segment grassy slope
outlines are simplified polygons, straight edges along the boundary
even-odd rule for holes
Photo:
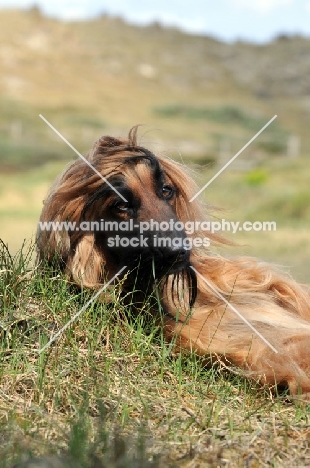
[[[1,269],[0,298],[2,310],[1,331],[2,362],[0,403],[1,421],[0,453],[3,467],[11,467],[12,462],[36,455],[60,454],[61,459],[54,466],[65,468],[70,466],[90,468],[119,467],[158,467],[227,466],[231,467],[258,466],[290,467],[305,466],[310,462],[308,448],[310,407],[289,402],[284,394],[278,397],[224,368],[205,368],[202,362],[194,356],[176,354],[171,347],[164,343],[160,327],[154,323],[147,306],[134,314],[122,305],[118,292],[112,290],[100,301],[92,304],[59,339],[39,356],[38,351],[90,298],[91,292],[74,292],[60,275],[55,276],[49,271],[27,270],[26,261],[19,256],[11,260],[1,245],[0,258]]]

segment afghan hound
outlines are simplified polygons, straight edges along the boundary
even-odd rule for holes
[[[287,386],[292,394],[303,394],[308,399],[310,395],[310,290],[267,264],[252,258],[242,257],[228,259],[212,252],[212,244],[222,244],[226,239],[200,227],[209,219],[203,206],[191,199],[197,192],[197,186],[181,165],[155,154],[137,144],[137,128],[133,127],[127,139],[118,139],[107,136],[100,138],[86,157],[88,165],[81,158],[70,164],[53,185],[44,203],[37,235],[38,257],[54,264],[57,257],[57,268],[62,268],[77,285],[97,289],[114,276],[124,265],[128,268],[121,284],[125,292],[138,288],[143,299],[156,286],[160,298],[162,321],[166,338],[175,340],[178,347],[185,348],[209,358],[213,356],[240,368],[247,374],[267,384]],[[73,229],[63,228],[65,222]],[[47,223],[55,228],[46,230]],[[185,229],[188,225],[195,227],[191,230]]]

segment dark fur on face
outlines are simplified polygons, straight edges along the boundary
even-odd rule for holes
[[[155,281],[159,282],[169,275],[174,275],[182,280],[179,284],[186,283],[191,289],[190,306],[194,303],[196,292],[196,277],[190,266],[190,250],[184,248],[182,243],[187,238],[184,230],[176,231],[173,227],[163,232],[159,229],[143,229],[142,235],[140,229],[141,223],[149,223],[150,219],[156,223],[167,223],[173,226],[178,220],[175,210],[175,202],[177,195],[177,190],[164,172],[158,161],[153,154],[141,148],[141,154],[133,154],[118,168],[122,170],[122,175],[116,175],[109,178],[109,182],[128,201],[124,202],[111,187],[104,183],[87,200],[82,213],[83,220],[94,220],[99,213],[104,220],[113,223],[117,226],[132,222],[133,228],[129,231],[123,230],[119,227],[110,232],[95,232],[95,244],[103,257],[107,260],[107,264],[113,264],[113,272],[121,269],[125,264],[130,272],[125,284],[125,289],[130,289],[137,285],[146,295],[150,293]],[[134,247],[115,243],[116,238],[119,242],[126,240],[134,243]],[[160,240],[165,241],[158,246]],[[173,241],[176,246],[172,246]]]
[[[47,196],[40,219],[41,223],[70,221],[76,223],[105,221],[118,222],[115,232],[84,230],[45,230],[40,225],[37,238],[39,260],[46,260],[57,268],[62,268],[77,285],[98,289],[125,265],[129,273],[122,285],[126,292],[139,288],[143,298],[156,286],[164,312],[163,325],[166,338],[175,340],[178,346],[192,350],[201,355],[214,356],[241,367],[246,374],[269,384],[287,384],[292,394],[302,392],[306,397],[310,397],[310,288],[300,285],[271,266],[252,258],[225,258],[204,247],[184,248],[184,240],[209,237],[211,245],[224,243],[223,237],[197,229],[190,235],[176,229],[174,222],[191,223],[206,221],[206,214],[197,201],[189,202],[198,189],[183,167],[168,159],[157,156],[137,144],[137,128],[133,128],[126,140],[104,137],[97,142],[87,156],[88,161],[109,183],[102,180],[97,173],[82,160],[74,161],[58,178]],[[139,224],[152,220],[168,223],[168,229],[144,230],[146,245],[124,246],[109,243],[110,236],[131,240],[140,236]],[[123,233],[120,223],[133,221],[133,230]],[[251,329],[241,317],[245,319],[272,345],[276,352]],[[157,246],[155,239],[169,239],[168,245]],[[109,182],[118,190],[118,194],[110,187]]]

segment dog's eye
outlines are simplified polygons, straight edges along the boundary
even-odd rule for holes
[[[120,212],[127,212],[129,208],[129,202],[119,201],[115,203],[114,206],[115,209]]]
[[[169,199],[171,199],[174,193],[174,191],[173,187],[172,187],[168,185],[164,185],[162,188],[162,193],[164,197],[164,198]]]

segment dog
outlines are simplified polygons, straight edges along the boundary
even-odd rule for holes
[[[287,386],[292,395],[302,394],[305,399],[310,398],[310,288],[296,282],[270,265],[256,259],[244,257],[226,258],[212,252],[212,245],[228,243],[222,236],[201,228],[202,222],[209,219],[207,210],[196,200],[189,202],[197,192],[197,186],[182,166],[167,158],[157,156],[137,143],[137,127],[133,127],[125,140],[107,136],[101,137],[86,156],[87,164],[81,158],[70,164],[54,183],[44,203],[37,235],[38,260],[47,262],[64,271],[79,286],[98,289],[126,266],[126,273],[121,282],[124,291],[137,290],[137,301],[143,301],[155,287],[160,300],[163,328],[167,340],[175,340],[176,346],[210,358],[214,357],[239,368],[247,375],[271,386]],[[85,229],[43,229],[44,223],[59,223],[70,222]],[[188,225],[196,227],[189,232],[185,229]]]

